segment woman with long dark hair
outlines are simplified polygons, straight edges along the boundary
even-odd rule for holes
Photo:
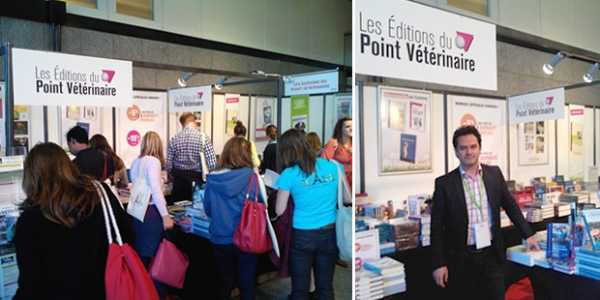
[[[333,299],[333,278],[335,266],[338,255],[335,225],[339,178],[339,174],[343,174],[343,170],[336,163],[323,158],[317,158],[307,141],[304,133],[296,129],[290,129],[283,134],[278,143],[278,158],[283,170],[276,183],[278,191],[276,206],[276,213],[281,216],[286,210],[290,194],[294,200],[291,249],[290,254],[290,271],[292,282],[292,299],[308,299],[309,295],[310,275],[311,267],[314,271],[317,299]],[[344,201],[351,201],[346,193]]]
[[[349,117],[345,117],[338,120],[335,126],[333,136],[324,147],[321,156],[328,159],[333,159],[340,163],[344,166],[344,170],[346,174],[346,178],[350,187],[352,187],[352,119]]]
[[[234,129],[234,133],[236,137],[248,138],[247,137],[247,130],[243,123],[241,121],[237,121],[235,126]],[[248,140],[250,144],[251,156],[253,164],[253,167],[257,168],[259,167],[261,162],[258,156],[255,144]]]
[[[52,143],[44,143],[34,146],[25,159],[23,175],[23,189],[27,197],[20,206],[22,212],[17,221],[15,239],[19,275],[18,288],[14,299],[105,299],[104,275],[108,250],[107,235],[99,195],[90,177],[81,174],[60,146]],[[124,242],[129,242],[132,236],[129,221],[127,216],[112,193],[107,193],[115,215]],[[102,183],[104,190],[109,191],[108,186]]]
[[[107,140],[104,136],[100,134],[95,134],[90,140],[90,147],[95,149],[101,152],[104,156],[107,163],[108,161],[107,170],[107,176],[110,180],[111,184],[120,188],[127,187],[129,182],[127,175],[127,169],[122,159],[119,157],[117,155],[109,144]]]

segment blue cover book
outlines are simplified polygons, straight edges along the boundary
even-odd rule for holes
[[[600,249],[600,209],[586,209],[581,212],[584,220],[585,226],[585,230],[591,243],[594,250],[599,251]]]
[[[416,135],[410,134],[403,134],[405,133],[401,134],[400,147],[400,160],[412,163],[415,163],[416,155],[416,142],[417,138]]]

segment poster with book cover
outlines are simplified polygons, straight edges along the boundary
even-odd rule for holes
[[[66,137],[68,131],[75,126],[80,126],[87,130],[90,138],[96,134],[103,134],[102,121],[101,114],[104,108],[93,106],[84,106],[71,105],[67,106],[63,106],[59,107],[61,117],[59,122],[60,122],[62,146],[63,148],[68,149]],[[110,140],[109,143],[113,144]]]
[[[340,119],[346,117],[352,117],[352,95],[350,94],[337,94],[339,95],[335,95],[334,100],[335,98],[336,116],[334,122],[336,122]]]
[[[270,139],[266,135],[266,127],[270,125],[275,125],[277,117],[276,114],[276,98],[257,97],[253,99],[256,105],[255,132],[255,142],[266,141]]]
[[[379,175],[389,175],[418,172],[431,172],[432,168],[431,137],[431,105],[432,93],[428,91],[384,87],[380,87],[378,93],[378,159]]]
[[[452,95],[448,95],[448,143],[452,146],[452,139],[454,131],[460,127],[465,126],[473,126],[477,128],[481,135],[480,163],[499,166],[506,175],[507,169],[507,150],[506,105],[506,100],[486,98]],[[452,169],[458,166],[459,162],[456,157],[454,148],[449,146],[448,152],[449,164],[449,168]]]
[[[116,145],[117,155],[124,161],[125,165],[129,168],[134,159],[138,157],[140,152],[141,141],[144,135],[149,131],[153,131],[159,134],[163,143],[163,148],[166,152],[167,141],[166,137],[167,133],[167,121],[166,117],[167,105],[167,94],[163,92],[137,91],[133,91],[134,102],[128,107],[117,108],[117,118],[116,122],[118,130],[117,131]]]
[[[517,123],[517,130],[518,164],[522,166],[533,165],[543,165],[549,163],[549,140],[547,121],[539,121],[535,122]]]
[[[240,106],[239,108],[240,100],[240,94],[226,94],[225,97],[225,123],[226,121],[225,132],[228,139],[234,136],[234,130],[236,123],[240,117]]]
[[[586,171],[584,151],[584,139],[585,107],[580,105],[569,105],[569,143],[568,162],[569,176],[574,180],[583,179]]]

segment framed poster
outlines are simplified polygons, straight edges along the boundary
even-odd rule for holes
[[[291,128],[299,128],[303,129],[308,128],[309,112],[310,111],[309,102],[310,97],[307,95],[302,96],[291,96]]]
[[[432,172],[431,138],[431,106],[432,92],[424,91],[386,87],[380,87],[378,93],[378,151],[379,155],[378,164],[379,175],[389,175],[419,172]]]
[[[568,161],[568,175],[574,180],[583,180],[585,176],[586,165],[585,164],[585,150],[584,143],[585,139],[584,135],[585,113],[585,107],[580,105],[575,105],[571,104],[567,107],[569,112],[568,117],[569,130],[568,137],[569,144]]]
[[[536,121],[538,122],[517,123],[517,136],[518,158],[518,164],[523,166],[532,165],[543,165],[549,163],[549,157],[548,125],[546,121]]]
[[[352,95],[350,94],[339,94],[335,96],[336,117],[334,123],[334,127],[337,122],[337,119],[338,120],[345,117],[352,117]]]
[[[506,101],[502,99],[496,99],[476,97],[452,95],[448,95],[448,150],[449,170],[459,166],[460,161],[456,157],[454,148],[452,142],[452,138],[455,130],[462,126],[473,126],[477,128],[481,135],[480,163],[499,166],[503,173],[507,175],[507,140],[508,136],[506,124]]]
[[[269,125],[275,124],[277,118],[276,113],[276,98],[257,97],[255,103],[256,107],[255,130],[255,142],[266,141],[270,139],[266,135],[266,127]]]
[[[226,119],[225,134],[229,138],[234,136],[234,130],[236,123],[240,117],[240,110],[239,105],[240,99],[240,95],[236,94],[225,94],[225,115]]]

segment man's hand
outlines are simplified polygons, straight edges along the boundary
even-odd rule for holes
[[[538,241],[535,234],[526,239],[527,248],[528,250],[533,251],[539,251],[541,250],[539,246]]]
[[[433,276],[434,280],[438,286],[444,288],[447,286],[448,278],[448,270],[446,266],[442,266],[433,271]]]

